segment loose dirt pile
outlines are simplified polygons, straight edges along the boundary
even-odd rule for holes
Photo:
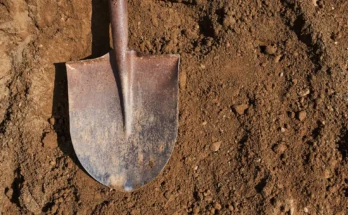
[[[180,119],[179,136],[174,153],[166,168],[152,183],[135,193],[120,193],[98,184],[84,172],[74,154],[69,135],[69,127],[66,73],[63,62],[101,56],[110,50],[110,41],[107,0],[52,1],[46,0],[0,0],[0,202],[0,212],[6,214],[247,214],[346,214],[348,210],[348,3],[344,0],[318,0],[298,1],[292,0],[254,1],[232,0],[224,1],[190,0],[165,1],[155,0],[129,0],[130,20],[130,48],[152,54],[179,53],[182,57],[180,80]]]

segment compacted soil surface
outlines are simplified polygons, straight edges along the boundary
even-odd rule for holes
[[[131,193],[120,192],[99,184],[84,171],[74,152],[69,132],[67,80],[64,62],[102,56],[111,49],[110,25],[107,0],[0,0],[0,214],[132,214],[286,214],[290,215],[301,214],[343,215],[348,213],[348,0],[213,0],[128,0],[130,48],[148,54],[164,54],[177,53],[181,55],[180,82],[179,131],[177,143],[169,163],[156,179],[143,188]]]

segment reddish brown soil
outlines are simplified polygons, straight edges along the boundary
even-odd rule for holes
[[[130,20],[130,48],[152,54],[179,53],[182,58],[180,78],[180,118],[179,137],[172,157],[165,169],[154,181],[138,191],[131,193],[118,192],[101,185],[85,173],[75,157],[68,131],[67,89],[64,62],[102,55],[110,50],[107,0],[52,1],[46,0],[0,0],[0,214],[324,214],[348,214],[348,198],[348,2],[344,0],[285,0],[261,1],[227,0],[223,1],[191,0],[164,1],[156,0],[129,0]]]

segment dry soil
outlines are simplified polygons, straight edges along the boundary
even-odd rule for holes
[[[180,118],[179,135],[173,155],[163,172],[152,182],[138,191],[131,193],[118,192],[101,185],[85,173],[75,156],[69,134],[66,70],[63,62],[101,56],[111,49],[107,0],[0,0],[0,214],[176,214],[342,214],[348,214],[348,4],[347,0],[255,0],[251,1],[239,0],[167,0],[129,0],[130,48],[149,54],[179,53],[181,57],[180,78]]]

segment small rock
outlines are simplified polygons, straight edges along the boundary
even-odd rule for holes
[[[216,202],[214,205],[214,208],[217,210],[221,210],[222,207],[221,204],[220,204]]]
[[[316,7],[318,6],[317,1],[318,0],[312,0],[312,4]]]
[[[239,105],[234,105],[233,107],[234,111],[240,115],[243,115],[245,112],[249,107],[249,105],[247,104],[243,104]]]
[[[199,214],[200,210],[199,206],[195,205],[197,206],[194,206],[193,211],[194,214]]]
[[[309,211],[307,207],[305,207],[304,210],[305,213],[308,213]]]
[[[267,47],[266,45],[265,52],[267,54],[272,55],[276,53],[277,49],[277,47],[275,46],[268,45]]]
[[[274,58],[274,62],[277,63],[279,62],[282,56],[283,55],[278,55]]]
[[[306,119],[307,115],[306,111],[300,111],[298,114],[298,118],[300,121],[304,121]]]
[[[327,105],[327,109],[332,112],[334,111],[333,107],[329,105],[328,107]]]
[[[210,149],[211,151],[216,152],[220,149],[222,142],[223,141],[217,141],[219,142],[215,142],[211,144]]]
[[[50,125],[52,125],[52,127],[55,123],[55,118],[53,117],[52,116],[49,120]]]
[[[331,178],[331,171],[329,169],[325,169],[323,175],[324,178],[327,179]]]
[[[308,89],[305,89],[300,92],[299,91],[299,96],[304,97],[310,94],[310,89],[306,88]]]
[[[232,205],[228,205],[229,212],[230,210],[231,212],[234,211],[234,207]]]
[[[207,121],[203,121],[202,124],[203,126],[207,125]]]
[[[53,149],[57,148],[58,144],[57,139],[57,134],[53,132],[49,132],[51,133],[46,133],[42,141],[43,145],[43,146],[48,148]]]

